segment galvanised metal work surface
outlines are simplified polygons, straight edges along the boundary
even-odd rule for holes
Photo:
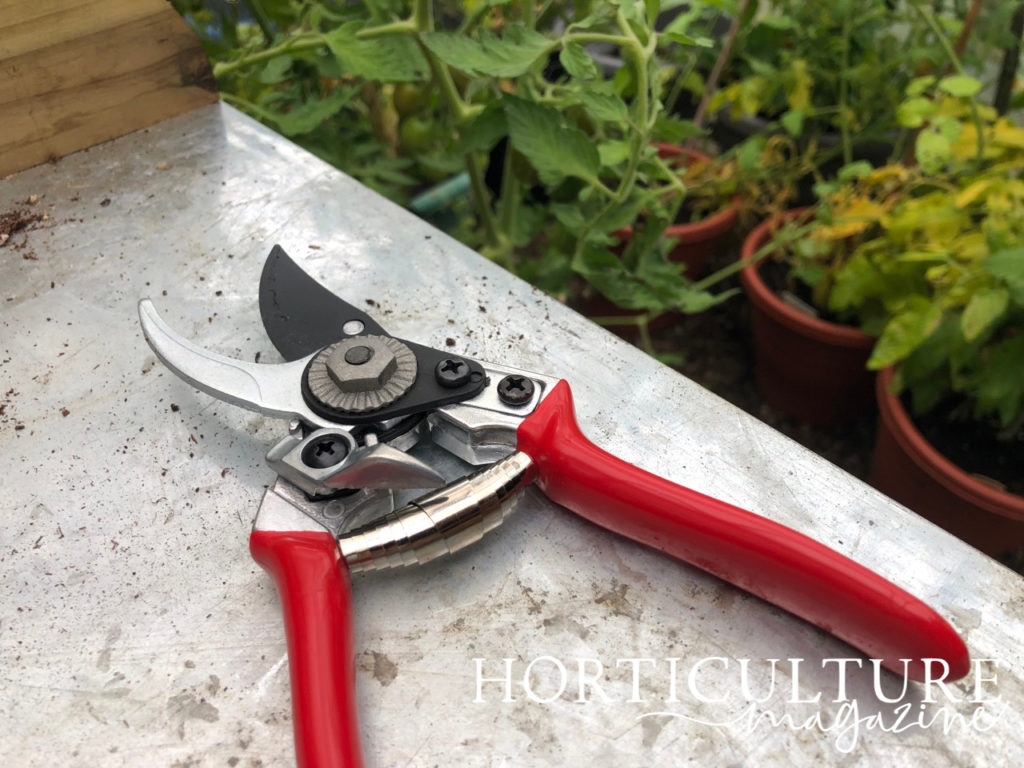
[[[275,479],[263,455],[280,438],[282,423],[211,398],[179,379],[157,360],[141,333],[136,302],[148,296],[167,324],[209,350],[246,361],[280,362],[261,325],[257,302],[261,266],[275,243],[323,285],[373,316],[395,336],[472,358],[549,374],[571,382],[581,429],[608,452],[673,481],[796,529],[881,574],[938,611],[965,638],[973,660],[967,677],[941,684],[941,663],[928,666],[934,681],[908,683],[824,631],[691,566],[603,530],[558,507],[534,487],[503,526],[460,552],[408,569],[353,574],[357,704],[363,753],[369,766],[822,766],[1000,766],[1024,764],[1022,580],[1014,574],[564,307],[230,108],[216,105],[0,181],[0,213],[21,211],[30,223],[0,247],[0,714],[0,764],[7,766],[285,766],[294,764],[291,694],[280,603],[273,582],[250,558],[247,539],[260,499]]]

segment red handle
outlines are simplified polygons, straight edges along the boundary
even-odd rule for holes
[[[675,484],[622,461],[594,445],[582,434],[575,420],[572,396],[567,382],[560,381],[518,429],[518,447],[532,458],[538,468],[540,488],[555,502],[601,526],[701,568],[808,621],[846,641],[898,674],[903,674],[903,659],[910,659],[906,672],[912,680],[925,679],[925,659],[944,659],[950,666],[949,681],[968,674],[970,661],[965,644],[952,627],[927,605],[873,572],[808,537],[765,518]],[[936,665],[932,675],[942,674]]]
[[[348,573],[333,536],[326,532],[283,532],[254,530],[249,538],[252,557],[275,579],[283,608],[289,656],[297,765],[301,768],[362,768],[355,694],[354,646],[351,617],[352,603]]]

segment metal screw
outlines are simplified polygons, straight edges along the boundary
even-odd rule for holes
[[[364,346],[356,346],[347,350],[344,356],[344,360],[351,365],[361,365],[370,360],[374,353],[370,347]]]
[[[346,456],[348,452],[347,444],[342,437],[335,435],[323,435],[309,443],[303,448],[301,456],[303,462],[308,466],[315,469],[324,469],[340,463]]]
[[[529,402],[533,398],[535,387],[533,381],[525,376],[510,375],[503,378],[499,383],[497,389],[498,395],[501,401],[508,405],[515,406],[520,406]]]
[[[435,377],[439,385],[448,388],[455,388],[463,386],[469,381],[470,375],[470,370],[469,366],[465,361],[454,358],[448,358],[439,362],[435,369]]]

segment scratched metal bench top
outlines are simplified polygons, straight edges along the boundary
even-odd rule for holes
[[[932,604],[965,635],[980,666],[962,683],[926,688],[884,673],[878,694],[870,662],[832,637],[708,575],[590,526],[531,491],[517,514],[477,546],[422,568],[355,578],[359,699],[364,747],[370,766],[670,766],[683,765],[1002,766],[1024,764],[1022,579],[611,335],[230,108],[214,106],[0,181],[0,212],[30,208],[36,221],[0,248],[0,708],[4,721],[0,764],[11,766],[284,766],[293,763],[289,685],[281,618],[272,583],[247,555],[248,529],[271,473],[262,456],[280,434],[280,424],[200,395],[157,363],[139,331],[135,303],[149,295],[171,325],[213,350],[245,359],[280,360],[263,333],[256,305],[259,270],[272,244],[280,243],[311,275],[377,316],[393,334],[466,355],[569,378],[582,426],[593,440],[637,465],[805,532],[877,571]]]

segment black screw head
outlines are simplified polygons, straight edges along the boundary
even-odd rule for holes
[[[340,463],[346,456],[348,452],[348,444],[340,435],[323,435],[308,443],[303,449],[301,455],[302,461],[308,466],[315,469],[324,469]]]
[[[438,363],[435,369],[435,377],[437,382],[442,386],[448,388],[456,388],[465,385],[470,380],[470,367],[465,361],[455,358],[446,358]]]
[[[510,375],[503,378],[499,383],[497,388],[498,396],[503,403],[513,406],[520,406],[530,402],[534,394],[535,386],[532,380],[526,376]]]
[[[350,348],[345,352],[344,357],[345,362],[351,365],[362,365],[369,361],[373,356],[374,350],[367,346],[355,346]]]

